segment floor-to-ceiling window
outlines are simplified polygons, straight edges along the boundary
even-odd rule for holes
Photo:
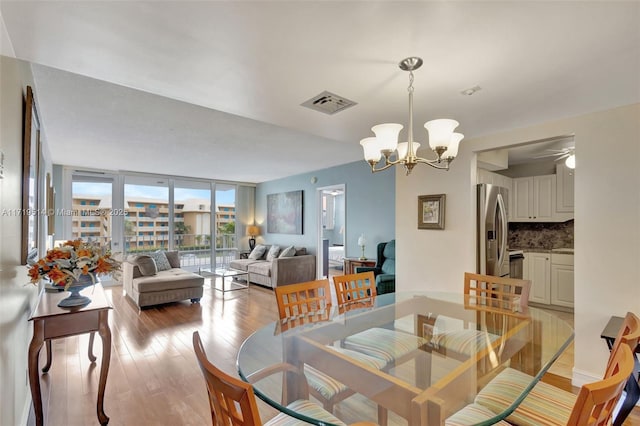
[[[111,247],[113,228],[113,210],[112,199],[114,182],[112,177],[93,176],[74,174],[72,180],[71,213],[71,238],[98,242],[104,246]]]
[[[173,219],[174,249],[180,250],[181,266],[187,269],[210,268],[212,255],[211,244],[213,236],[211,222],[212,203],[211,196],[211,182],[183,180],[175,180],[173,187]]]
[[[166,250],[170,248],[169,203],[169,194],[168,179],[133,176],[126,176],[124,187],[124,209],[126,213],[124,224],[124,247],[127,254],[150,252],[161,249]]]
[[[71,217],[65,217],[64,231],[59,238],[81,238],[100,242],[115,253],[122,252],[125,258],[132,254],[141,254],[159,250],[176,250],[180,252],[181,267],[197,272],[199,268],[214,268],[227,267],[230,261],[238,256],[239,247],[246,248],[245,227],[253,222],[254,194],[252,186],[216,182],[211,180],[127,173],[89,171],[83,172],[65,166],[63,187],[72,189],[61,192],[72,196],[63,198],[63,204],[75,212]]]
[[[237,188],[235,184],[215,184],[215,227],[216,249],[216,267],[224,267],[228,266],[229,262],[237,256],[238,246],[236,232],[236,194]]]

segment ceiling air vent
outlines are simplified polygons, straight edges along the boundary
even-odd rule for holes
[[[302,106],[331,115],[357,104],[357,103],[327,91],[325,91],[301,104]]]

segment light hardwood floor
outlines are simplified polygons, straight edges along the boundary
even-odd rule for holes
[[[105,399],[105,411],[111,419],[109,425],[210,425],[209,410],[204,382],[198,369],[192,347],[192,332],[199,329],[209,357],[217,366],[236,376],[236,355],[241,344],[253,331],[277,319],[277,309],[272,290],[256,286],[246,290],[222,294],[211,289],[208,278],[205,283],[205,294],[200,304],[176,303],[139,311],[122,293],[122,287],[106,287],[107,296],[115,306],[109,317],[112,334],[112,354]],[[45,424],[51,426],[80,426],[97,424],[95,408],[100,359],[94,365],[87,358],[88,335],[82,335],[53,341],[53,364],[48,374],[41,375]],[[375,421],[375,406],[371,406],[367,411],[373,416],[364,419],[357,409],[363,401],[358,394],[337,405],[336,412],[351,419]],[[259,406],[263,422],[277,413],[259,400]],[[640,425],[640,410],[636,408],[631,418],[624,425]],[[390,413],[390,425],[403,425],[405,421]],[[94,351],[100,358],[100,339],[96,339]],[[44,365],[44,351],[42,351],[40,366]],[[29,421],[33,425],[33,413]]]

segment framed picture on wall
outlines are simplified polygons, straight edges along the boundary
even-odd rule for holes
[[[27,86],[24,109],[23,148],[23,169],[22,192],[22,245],[21,260],[22,264],[27,264],[28,258],[37,257],[38,225],[40,211],[38,203],[39,196],[38,191],[39,176],[38,175],[40,154],[40,126],[35,104],[32,88]]]
[[[437,194],[435,195],[426,195],[418,196],[418,229],[432,229],[443,230],[445,225],[445,206],[446,194]]]
[[[303,234],[303,190],[293,191],[267,195],[267,232],[278,234]]]

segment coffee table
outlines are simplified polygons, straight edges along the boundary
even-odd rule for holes
[[[230,268],[218,268],[214,269],[206,268],[199,268],[199,275],[206,277],[212,277],[212,287],[216,290],[220,291],[224,293],[230,291],[249,289],[249,272]],[[246,283],[236,281],[237,277],[246,276]],[[222,284],[221,289],[217,285],[217,278],[221,278]],[[226,279],[230,277],[229,287],[226,287]]]

